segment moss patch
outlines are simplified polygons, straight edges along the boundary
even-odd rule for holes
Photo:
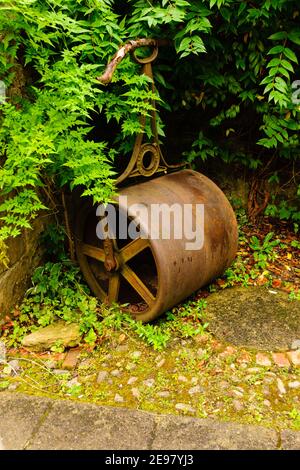
[[[295,302],[289,301],[288,294],[270,288],[260,287],[234,287],[236,288],[227,289],[221,293],[215,293],[208,297],[207,302],[206,317],[210,324],[210,330],[218,339],[229,342],[235,345],[264,349],[275,350],[289,350],[294,340],[300,339],[300,302],[296,301]]]

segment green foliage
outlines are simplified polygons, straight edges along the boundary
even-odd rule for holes
[[[247,286],[260,277],[267,279],[271,286],[272,278],[271,273],[268,271],[269,263],[275,261],[278,256],[278,249],[287,248],[287,245],[283,244],[277,239],[273,239],[274,236],[274,232],[269,232],[262,241],[256,236],[251,236],[248,240],[241,232],[239,238],[241,249],[245,246],[249,247],[250,250],[240,252],[232,264],[225,272],[221,283],[221,287],[224,288],[238,285]],[[298,248],[298,242],[294,239],[289,246],[294,248]]]
[[[291,205],[287,200],[281,200],[278,204],[272,203],[267,206],[265,211],[265,215],[277,218],[281,220],[286,220],[290,221],[294,223],[294,230],[297,234],[298,228],[298,224],[300,221],[300,212],[298,207],[295,203]]]
[[[273,261],[276,257],[276,253],[274,250],[275,247],[279,245],[280,241],[276,239],[277,240],[272,240],[274,233],[270,231],[265,237],[262,243],[260,241],[256,236],[252,236],[250,240],[250,246],[253,251],[254,259],[256,263],[256,267],[263,269],[267,267],[269,261]]]
[[[237,258],[229,268],[225,271],[224,276],[226,280],[224,287],[233,286],[239,284],[243,285],[244,286],[248,286],[249,281],[250,277],[247,271],[247,260],[243,260],[242,257],[237,257]]]
[[[299,301],[300,301],[300,292],[296,292],[293,290],[292,290],[289,295],[289,300],[294,301],[294,300]]]
[[[245,0],[129,0],[122,2],[111,0],[25,0],[0,1],[0,76],[8,90],[8,100],[1,106],[0,123],[0,190],[5,199],[0,206],[0,241],[19,234],[46,207],[41,192],[49,180],[59,188],[67,185],[71,188],[80,187],[82,194],[93,197],[95,202],[108,202],[114,193],[114,177],[118,160],[128,156],[134,137],[140,130],[138,115],[149,115],[151,106],[145,98],[154,98],[172,112],[203,111],[191,150],[186,150],[188,161],[220,159],[227,164],[242,164],[252,169],[263,168],[270,160],[299,163],[299,118],[298,87],[294,83],[299,76],[298,58],[300,47],[299,11],[297,0],[258,0],[254,5]],[[174,42],[175,48],[162,51],[156,74],[159,91],[153,95],[147,78],[139,76],[140,67],[127,57],[119,66],[109,87],[102,87],[96,80],[120,45],[140,37],[166,38]],[[115,139],[106,139],[107,124],[118,125],[120,130]],[[159,120],[160,133],[163,137],[163,123]]]
[[[296,240],[293,240],[291,243],[291,245],[292,247],[297,249],[300,250],[300,242]]]
[[[62,261],[66,258],[66,254],[64,245],[66,237],[65,230],[61,225],[53,224],[48,224],[43,232],[41,236],[41,240],[44,246],[46,259],[50,261]]]
[[[32,286],[29,290],[19,310],[19,314],[13,323],[13,328],[7,339],[8,345],[15,346],[19,344],[25,335],[38,329],[49,325],[59,320],[63,320],[68,323],[79,323],[85,344],[94,345],[100,339],[110,337],[113,331],[125,331],[129,334],[134,334],[156,350],[163,350],[173,335],[184,338],[188,338],[204,332],[207,327],[207,323],[203,323],[203,312],[206,305],[204,301],[188,302],[179,308],[175,308],[155,324],[143,324],[133,319],[124,306],[120,307],[116,305],[110,307],[104,304],[101,305],[95,297],[91,296],[88,289],[82,281],[79,271],[71,262],[65,258],[59,262],[48,262],[43,266],[36,268],[32,278]],[[58,342],[50,349],[55,352],[60,352],[64,349],[62,343]]]
[[[10,384],[10,381],[4,380],[5,381],[0,381],[0,390],[4,390],[8,388]]]
[[[200,125],[201,130],[192,147],[186,154],[189,161],[205,160],[218,158],[228,164],[241,164],[252,169],[263,169],[267,162],[272,161],[273,165],[269,170],[271,174],[276,163],[288,158],[291,164],[299,164],[299,85],[296,81],[299,77],[299,68],[298,61],[300,41],[299,16],[297,1],[281,0],[261,0],[254,5],[246,1],[215,1],[199,2],[211,10],[209,18],[212,28],[203,39],[207,54],[184,70],[185,64],[179,63],[175,73],[176,77],[187,73],[188,86],[184,96],[184,105],[186,109],[203,108],[203,118]]]
[[[293,425],[295,429],[300,430],[300,410],[296,408],[294,408],[288,413],[289,417],[293,420]]]
[[[47,326],[60,319],[66,321],[67,323],[78,322],[81,330],[87,343],[94,343],[96,339],[96,334],[102,334],[102,328],[100,314],[100,308],[97,301],[94,297],[90,296],[87,288],[81,281],[78,268],[75,267],[67,260],[57,263],[53,263],[49,262],[35,270],[32,279],[33,286],[28,290],[25,298],[20,308],[20,314],[18,318],[14,323],[13,331],[9,338],[9,344],[15,344],[22,340],[24,335],[41,327]],[[61,350],[61,344],[54,345],[55,352]]]
[[[103,311],[103,318],[102,325],[104,333],[108,334],[110,329],[134,332],[141,339],[156,350],[161,350],[165,348],[172,337],[176,336],[182,338],[190,338],[199,334],[203,334],[209,324],[204,322],[204,310],[206,306],[205,302],[200,300],[195,302],[190,301],[177,308],[174,308],[171,312],[167,312],[165,317],[157,321],[157,324],[144,324],[138,321],[134,320],[130,314],[119,310],[116,306]]]
[[[196,302],[187,302],[178,308],[173,309],[172,311],[166,313],[166,317],[168,321],[167,328],[174,332],[176,334],[184,338],[192,337],[199,334],[203,334],[208,326],[208,323],[204,322],[205,318],[205,309],[207,304],[204,300],[200,300]]]
[[[246,241],[245,237],[242,231],[241,232],[242,227],[248,224],[249,223],[248,216],[246,210],[244,206],[244,201],[240,198],[233,197],[229,197],[229,200],[235,212],[238,223],[239,231],[239,238],[242,242]]]

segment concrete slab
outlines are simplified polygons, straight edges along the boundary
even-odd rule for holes
[[[206,319],[209,323],[209,329],[214,334],[217,339],[239,346],[243,346],[262,350],[277,351],[288,350],[294,341],[300,338],[299,306],[299,302],[290,302],[289,298],[287,293],[264,287],[233,287],[233,288],[222,290],[221,294],[218,292],[211,295],[207,298],[207,307],[205,311],[205,315]]]
[[[64,450],[78,450],[82,449],[91,450],[101,450],[112,449],[116,450],[149,449],[153,439],[152,436],[155,426],[155,415],[148,413],[132,410],[117,408],[102,407],[91,404],[81,404],[77,402],[63,401],[56,401],[47,417],[42,424],[29,449]]]
[[[17,450],[24,449],[27,444],[38,428],[41,421],[51,406],[51,400],[46,398],[34,397],[25,395],[2,392],[0,394],[0,449],[5,450]]]
[[[0,392],[0,450],[36,449],[47,450],[184,450],[220,450],[289,449],[300,449],[300,432],[289,430],[282,431],[280,436],[278,431],[260,426],[218,421],[210,419],[200,419],[175,415],[162,415],[123,408],[104,407],[76,401],[60,400],[29,396],[17,393]]]
[[[152,448],[158,450],[162,449],[171,450],[235,450],[276,449],[278,439],[276,431],[259,426],[246,425],[235,423],[229,423],[221,422],[209,419],[201,419],[173,416],[165,416],[160,418],[156,431],[153,443]]]
[[[300,450],[300,432],[288,430],[283,430],[281,434],[281,448],[285,450]]]

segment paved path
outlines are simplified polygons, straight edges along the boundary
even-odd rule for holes
[[[201,419],[168,415],[161,415],[140,411],[100,406],[72,401],[43,398],[14,393],[0,392],[0,449],[17,450],[21,449],[66,450],[80,449],[105,450],[151,450],[244,449],[300,449],[300,433],[287,430],[279,432],[259,426],[245,425],[234,423],[226,423],[208,419]]]

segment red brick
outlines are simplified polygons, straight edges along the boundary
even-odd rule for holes
[[[290,360],[294,366],[300,366],[300,350],[295,350],[297,351],[291,351],[287,353],[288,356]]]
[[[231,346],[227,346],[225,350],[220,354],[219,353],[219,357],[220,357],[224,358],[229,357],[233,355],[237,352],[236,348],[235,348]]]
[[[81,352],[80,349],[76,348],[77,349],[72,349],[68,351],[64,361],[62,365],[62,369],[75,369],[76,366],[78,362],[79,357]]]
[[[256,356],[256,364],[262,366],[268,367],[272,365],[272,363],[270,359],[267,355],[262,353],[258,353]]]
[[[275,363],[278,367],[289,367],[290,365],[289,359],[285,353],[273,353],[272,356]]]
[[[238,363],[241,364],[246,364],[250,362],[251,362],[252,358],[250,354],[248,352],[244,351],[243,351],[237,360]]]
[[[213,340],[211,344],[212,349],[217,352],[221,351],[223,347],[222,343],[219,342],[215,340]]]
[[[64,353],[52,353],[49,355],[49,359],[52,360],[57,361],[55,362],[60,362],[64,360],[66,356],[66,355],[65,351]]]
[[[252,361],[251,353],[250,355],[247,351],[241,351],[241,353],[237,360],[238,363],[241,364],[250,364],[248,363]]]

